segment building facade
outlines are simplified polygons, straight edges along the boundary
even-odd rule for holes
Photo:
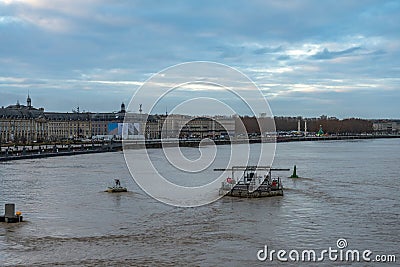
[[[33,108],[31,99],[28,95],[27,101],[27,105],[23,105],[18,102],[14,105],[0,108],[0,143],[25,143],[40,142],[89,139],[97,135],[108,135],[108,125],[111,123],[122,123],[125,115],[125,105],[122,103],[120,112],[108,113],[99,113],[79,112],[79,109],[71,113],[67,113],[45,112],[43,108]]]
[[[126,112],[124,103],[121,104],[121,108],[119,112],[106,113],[93,113],[76,111],[63,113],[57,112],[47,112],[42,108],[33,108],[31,99],[28,95],[26,105],[23,105],[18,102],[14,105],[0,108],[0,143],[7,143],[58,142],[68,140],[81,140],[105,137],[121,139],[121,128],[128,124],[137,126],[135,135],[148,139],[175,138],[219,138],[235,135],[235,118],[226,116],[204,117],[196,117],[185,115],[174,114],[166,115],[153,115],[130,113]]]
[[[78,107],[77,111],[63,113],[59,112],[47,112],[42,108],[36,108],[32,106],[32,101],[28,94],[26,105],[18,103],[0,109],[0,143],[20,143],[25,144],[37,142],[58,142],[66,140],[120,139],[125,136],[133,139],[190,138],[198,138],[225,139],[233,137],[238,138],[242,136],[247,137],[249,132],[252,136],[274,131],[274,118],[259,117],[261,118],[232,116],[193,116],[176,114],[154,115],[131,113],[126,111],[124,103],[121,104],[120,112],[98,113],[80,112]]]
[[[146,121],[144,134],[147,139],[180,138],[186,139],[191,138],[219,138],[223,137],[234,136],[235,132],[235,118],[227,116],[201,117],[195,117],[187,115],[172,114],[170,115],[149,115]]]
[[[400,120],[377,120],[373,121],[373,129],[375,133],[382,134],[395,134],[400,133]]]

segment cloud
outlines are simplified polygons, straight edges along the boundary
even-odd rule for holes
[[[272,53],[276,53],[282,51],[283,49],[283,47],[281,46],[277,47],[262,47],[254,50],[253,53],[257,55],[264,54]]]
[[[332,59],[340,57],[345,57],[353,55],[356,55],[354,54],[363,48],[359,47],[353,47],[344,50],[338,51],[330,51],[326,48],[322,51],[315,54],[310,57],[310,58],[315,59]]]
[[[288,60],[292,58],[288,55],[280,55],[282,56],[278,56],[276,59],[280,61]]]
[[[0,16],[0,27],[3,26],[5,26],[9,24],[17,24],[22,22],[21,19],[18,18],[13,16]]]
[[[7,100],[23,99],[28,88],[41,96],[50,91],[54,99],[70,99],[70,101],[51,101],[43,97],[44,104],[55,110],[70,110],[69,104],[76,102],[69,94],[76,95],[93,110],[111,108],[117,104],[104,102],[126,100],[135,88],[153,74],[169,66],[183,62],[196,60],[215,61],[238,68],[263,87],[277,101],[282,98],[296,102],[301,94],[308,99],[311,89],[316,98],[328,95],[338,102],[345,92],[356,99],[366,97],[361,92],[367,91],[379,95],[383,91],[394,91],[398,86],[400,52],[400,3],[396,1],[326,1],[322,3],[310,0],[284,2],[276,1],[236,1],[230,2],[208,1],[176,1],[172,2],[154,1],[116,1],[94,0],[80,1],[62,0],[58,1],[46,0],[2,0],[0,4],[0,74],[0,105],[8,105]],[[290,109],[295,113],[302,113],[303,108],[312,110],[312,106],[298,104],[281,107],[274,106],[279,110]],[[384,104],[362,108],[366,114],[373,108],[377,113]],[[319,114],[320,106],[315,105],[314,112]],[[292,85],[306,85],[303,89]],[[97,99],[101,96],[106,98],[103,102]],[[5,99],[11,92],[15,96]],[[392,105],[393,110],[398,110],[397,105]],[[193,88],[186,88],[189,95]]]

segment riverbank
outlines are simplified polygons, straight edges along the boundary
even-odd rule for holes
[[[27,149],[25,146],[0,152],[0,162],[27,159],[31,159],[62,156],[69,156],[82,154],[99,153],[121,151],[124,147],[130,149],[173,147],[179,146],[184,147],[197,147],[200,145],[206,145],[211,144],[222,145],[251,143],[272,142],[276,141],[277,143],[286,142],[313,141],[330,141],[345,140],[368,139],[395,138],[400,138],[400,135],[349,135],[347,136],[303,136],[299,137],[295,136],[280,136],[276,138],[255,138],[247,139],[221,140],[208,141],[194,140],[181,140],[175,139],[160,141],[162,140],[134,140],[125,142],[123,145],[121,141],[118,141],[106,143],[88,144],[76,144],[65,146],[61,145],[45,146],[38,146]]]
[[[100,153],[118,151],[122,150],[122,145],[119,143],[94,143],[92,144],[76,144],[64,145],[60,144],[35,146],[19,146],[7,148],[0,153],[0,162],[27,159],[45,158],[49,157],[68,156],[83,154]]]
[[[277,138],[277,142],[283,142],[304,141],[322,141],[339,140],[343,140],[364,139],[370,139],[391,138],[400,138],[400,135],[342,135],[344,136],[340,135],[334,136],[331,135],[327,136],[297,136],[288,136],[290,137],[281,136]]]

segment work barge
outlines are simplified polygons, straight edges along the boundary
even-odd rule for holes
[[[220,195],[236,197],[253,198],[283,196],[283,187],[281,179],[278,177],[272,178],[272,171],[288,171],[291,169],[283,168],[273,168],[269,166],[233,166],[232,168],[224,169],[214,169],[214,171],[231,171],[231,176],[222,182],[219,192]]]

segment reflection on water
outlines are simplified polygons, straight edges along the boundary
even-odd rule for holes
[[[286,189],[283,197],[255,199],[224,198],[212,204],[197,208],[179,208],[167,206],[152,199],[141,190],[130,177],[121,153],[109,153],[1,163],[0,168],[0,204],[2,208],[6,202],[16,203],[16,208],[22,210],[26,222],[19,224],[0,224],[0,265],[52,266],[56,264],[70,266],[90,266],[107,265],[122,266],[159,265],[176,266],[190,265],[223,266],[230,262],[235,266],[269,264],[257,262],[256,253],[266,244],[272,249],[325,249],[330,246],[335,247],[337,238],[346,238],[351,249],[369,249],[377,253],[398,254],[400,197],[398,180],[400,156],[397,149],[400,140],[367,140],[363,141],[303,142],[278,144],[274,167],[292,167],[296,163],[301,179],[283,178]],[[103,192],[113,179],[118,177],[131,192],[111,194]],[[219,153],[225,153],[229,146],[219,146]],[[152,150],[155,160],[160,150]],[[192,148],[194,157],[198,154],[198,150]],[[326,262],[320,264],[331,265],[336,263]],[[173,178],[184,180],[186,176]],[[190,154],[190,148],[183,153]]]

